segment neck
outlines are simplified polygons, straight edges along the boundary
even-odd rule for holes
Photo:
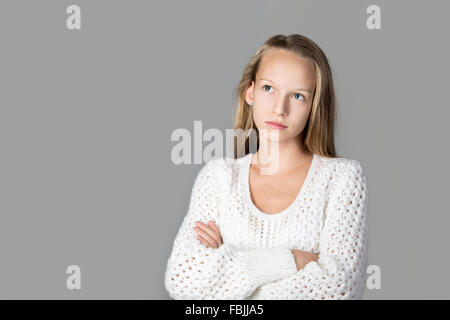
[[[268,168],[266,167],[278,168],[275,173],[284,173],[302,166],[304,166],[309,163],[313,154],[312,152],[306,150],[298,138],[294,139],[290,139],[286,141],[279,142],[265,141],[259,145],[259,149],[253,158],[253,163],[256,168]]]

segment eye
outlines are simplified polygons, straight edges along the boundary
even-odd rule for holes
[[[269,85],[264,85],[263,88],[266,92],[267,90],[264,89],[267,87],[273,88]]]
[[[298,95],[302,97],[302,100],[298,100],[300,101],[305,100],[305,98],[302,94],[296,93],[295,95],[294,93],[294,98],[297,94]]]

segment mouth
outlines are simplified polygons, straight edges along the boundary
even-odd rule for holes
[[[277,122],[267,121],[266,120],[266,124],[268,124],[271,128],[278,129],[284,129],[288,127],[282,124]]]

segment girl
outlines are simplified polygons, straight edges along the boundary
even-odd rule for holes
[[[170,296],[176,299],[360,299],[364,290],[368,240],[367,210],[368,202],[366,179],[359,161],[343,157],[336,157],[333,138],[335,103],[332,75],[326,56],[313,41],[302,35],[294,34],[289,36],[277,35],[270,38],[256,53],[246,67],[237,89],[239,102],[234,129],[253,130],[257,132],[257,153],[248,153],[248,138],[245,142],[244,156],[238,158],[239,148],[235,142],[235,159],[222,158],[211,160],[203,166],[197,175],[191,195],[189,209],[175,238],[165,273],[165,286]],[[277,169],[268,174],[262,172],[266,165]]]

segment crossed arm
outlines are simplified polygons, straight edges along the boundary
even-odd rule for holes
[[[213,222],[215,221],[211,220],[206,224],[200,221],[196,221],[196,227],[194,227],[194,231],[197,235],[197,239],[206,247],[216,248],[220,247],[223,243],[222,237],[218,226]],[[293,255],[296,263],[297,270],[303,269],[309,262],[318,260],[320,254],[315,254],[307,251],[296,249],[290,249]]]

